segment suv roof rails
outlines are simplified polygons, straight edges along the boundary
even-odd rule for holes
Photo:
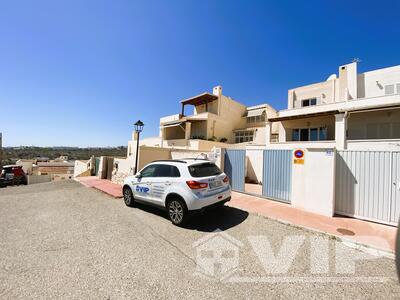
[[[196,160],[209,161],[209,159],[203,158],[184,158],[181,160]]]
[[[183,160],[177,160],[171,159],[169,160],[156,160],[152,161],[152,163],[157,162],[171,162],[184,163],[186,164],[187,162]]]

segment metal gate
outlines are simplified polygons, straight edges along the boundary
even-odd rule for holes
[[[335,213],[388,224],[396,224],[400,216],[400,152],[380,151],[338,151],[336,167]]]
[[[93,175],[98,176],[100,175],[98,174],[99,172],[100,158],[96,157],[95,160],[95,174]]]
[[[292,166],[292,150],[264,150],[263,167],[263,196],[271,199],[278,200],[284,202],[290,203],[291,196]]]
[[[237,191],[244,192],[245,171],[245,167],[246,151],[244,150],[236,150],[228,149],[225,151],[224,162],[224,172],[228,175],[232,189]]]

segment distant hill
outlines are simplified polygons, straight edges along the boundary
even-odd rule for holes
[[[92,155],[96,157],[103,156],[126,157],[127,151],[127,147],[123,146],[115,147],[103,147],[105,148],[97,147],[86,148],[70,147],[64,147],[60,146],[54,147],[44,147],[25,146],[21,147],[3,147],[3,158],[2,165],[10,164],[14,164],[18,159],[33,159],[39,157],[46,157],[50,159],[54,159],[62,155],[67,155],[69,160],[84,160],[89,159]]]

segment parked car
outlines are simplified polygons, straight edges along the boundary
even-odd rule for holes
[[[135,202],[140,202],[159,207],[167,211],[169,219],[176,225],[183,225],[188,219],[191,214],[203,211],[210,208],[221,207],[225,203],[231,199],[231,189],[227,175],[220,170],[215,164],[207,160],[191,159],[186,159],[182,160],[168,160],[154,161],[146,166],[134,176],[130,176],[125,179],[123,187],[123,191],[124,201],[127,206],[134,206]]]
[[[26,185],[27,183],[27,177],[24,171],[21,166],[15,165],[6,165],[5,167],[4,165],[0,174],[0,187],[5,187],[9,185],[18,185],[22,184]]]

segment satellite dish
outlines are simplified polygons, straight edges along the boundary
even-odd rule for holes
[[[332,80],[337,79],[337,75],[335,74],[331,74],[326,81],[328,81]]]

